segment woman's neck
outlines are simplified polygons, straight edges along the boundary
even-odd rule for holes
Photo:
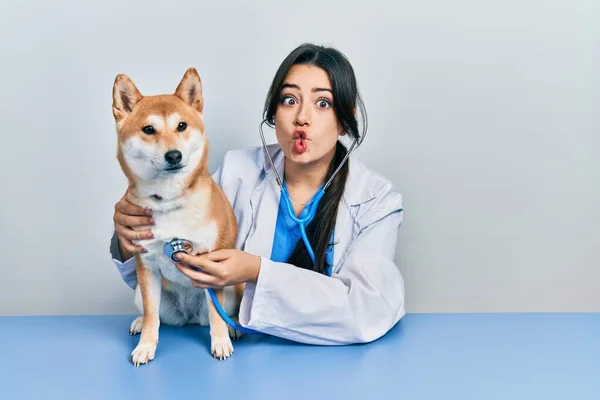
[[[298,164],[291,162],[287,157],[285,161],[284,178],[287,185],[299,189],[315,191],[323,184],[326,177],[329,166],[330,159],[324,159],[311,164]]]

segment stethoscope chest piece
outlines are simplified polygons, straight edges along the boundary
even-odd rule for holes
[[[183,252],[190,254],[193,250],[193,245],[191,241],[184,239],[174,238],[166,243],[163,249],[164,253],[174,262],[180,262],[173,257],[178,253]]]
[[[178,263],[181,262],[173,258],[178,252],[184,252],[190,254],[193,250],[193,245],[191,241],[184,239],[174,238],[165,244],[163,248],[164,254],[170,258],[174,262]],[[242,332],[252,334],[261,334],[263,333],[246,328],[231,319],[221,305],[212,288],[208,288],[207,290],[217,311],[226,323]],[[199,269],[190,265],[187,265],[193,269],[199,271]]]

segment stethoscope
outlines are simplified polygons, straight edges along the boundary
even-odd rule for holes
[[[315,263],[315,257],[314,252],[306,233],[306,223],[312,219],[316,212],[319,202],[325,193],[325,191],[346,161],[357,143],[357,139],[354,139],[350,148],[342,161],[328,180],[317,191],[312,197],[307,204],[306,213],[303,217],[297,217],[292,205],[291,199],[287,190],[268,151],[262,128],[262,122],[259,129],[262,142],[263,150],[269,160],[272,170],[275,174],[276,181],[280,189],[280,193],[286,207],[287,215],[290,219],[297,223],[300,228],[303,241],[313,263]]]
[[[166,243],[163,249],[164,253],[175,263],[182,263],[174,257],[176,254],[182,252],[189,254],[193,251],[193,245],[191,241],[184,239],[174,238]],[[250,334],[264,335],[263,333],[246,328],[237,323],[230,318],[222,307],[212,288],[208,288],[207,290],[217,311],[226,323],[243,333]],[[194,270],[200,270],[200,269],[187,263],[183,263]]]
[[[315,254],[306,233],[306,224],[314,217],[318,205],[326,190],[353,150],[357,142],[355,138],[345,157],[325,184],[320,187],[307,204],[305,216],[300,217],[296,216],[289,193],[278,172],[268,151],[262,130],[262,122],[261,125],[260,134],[263,145],[263,149],[275,174],[276,180],[280,189],[281,198],[283,199],[287,216],[299,226],[304,243],[313,263],[315,263]],[[181,262],[175,258],[175,255],[180,252],[184,252],[190,254],[193,250],[193,245],[190,240],[175,238],[166,243],[163,249],[164,253],[175,263]],[[247,334],[264,335],[264,333],[243,327],[231,319],[226,313],[219,302],[212,288],[208,288],[207,290],[217,311],[226,323],[243,333]],[[197,270],[199,268],[186,264],[190,268]]]

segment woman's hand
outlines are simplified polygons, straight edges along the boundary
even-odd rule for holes
[[[221,288],[246,282],[256,283],[257,282],[261,261],[260,257],[235,249],[223,249],[199,255],[189,255],[185,253],[179,253],[175,256],[180,262],[175,264],[182,273],[190,278],[194,287],[205,289],[208,288]],[[197,271],[191,268],[187,264],[202,270],[203,271]]]
[[[119,248],[123,259],[128,259],[135,255],[146,251],[140,246],[134,245],[132,240],[150,239],[154,237],[150,230],[135,230],[136,227],[152,225],[155,223],[151,217],[153,211],[131,203],[127,198],[128,192],[116,203],[113,219],[116,233],[119,240]]]

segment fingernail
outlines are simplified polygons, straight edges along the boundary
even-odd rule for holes
[[[179,253],[175,254],[176,261],[177,260],[181,260],[181,255],[182,254]]]
[[[150,218],[150,223],[153,224],[155,223],[155,219],[154,218]]]
[[[148,215],[152,215],[152,213],[153,213],[151,209],[146,209],[146,214]]]
[[[145,248],[143,248],[142,251],[143,253],[147,253],[149,251]]]

